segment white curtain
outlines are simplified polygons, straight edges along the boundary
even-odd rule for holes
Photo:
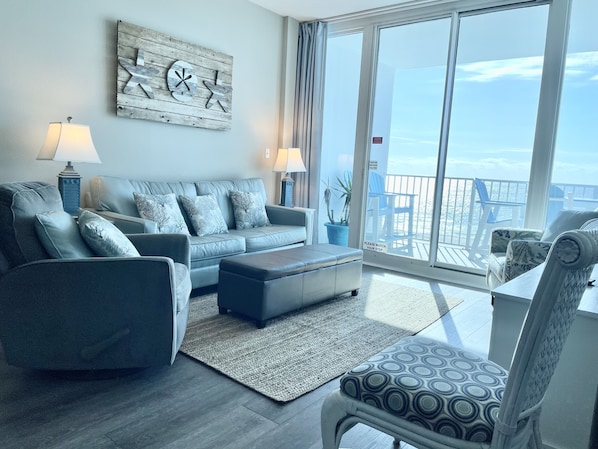
[[[293,147],[300,147],[307,173],[295,173],[295,202],[297,206],[318,209],[320,201],[319,183],[322,126],[325,60],[327,36],[327,24],[323,22],[308,22],[300,24],[299,32],[293,130]],[[317,242],[317,235],[314,235],[314,241]]]

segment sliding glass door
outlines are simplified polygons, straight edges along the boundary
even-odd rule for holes
[[[321,189],[348,176],[353,184],[349,244],[363,247],[365,262],[401,271],[481,286],[485,274],[490,233],[497,226],[523,226],[543,229],[562,209],[597,209],[598,193],[592,168],[597,117],[598,40],[592,38],[598,6],[595,0],[492,1],[460,0],[456,2],[398,6],[396,10],[329,23],[328,55],[324,108]],[[322,242],[327,240],[323,224],[328,218],[323,201],[318,207]],[[343,205],[333,195],[331,207],[338,218]]]
[[[454,264],[485,270],[492,229],[499,227],[519,227],[523,225],[535,132],[548,16],[548,5],[519,8],[461,17],[450,108],[450,123],[448,134],[437,253],[437,264]],[[460,258],[450,259],[449,254],[458,254]]]
[[[432,266],[443,266],[480,273],[485,270],[491,229],[497,225],[522,226],[524,218],[540,86],[548,12],[548,5],[488,11],[381,28],[379,34],[370,148],[367,200],[364,207],[365,221],[363,236],[363,249],[404,258],[421,260]],[[498,215],[489,212],[485,200],[503,203]]]
[[[574,0],[572,4],[571,19],[561,103],[552,176],[552,200],[549,206],[549,212],[555,213],[561,209],[594,210],[598,208],[598,185],[594,161],[596,157],[596,147],[598,140],[598,42],[595,31],[598,14],[598,3],[594,0]]]
[[[449,18],[380,29],[371,140],[366,209],[366,221],[364,229],[364,249],[428,261],[433,217],[434,196],[445,86],[446,66],[449,43],[451,22]]]

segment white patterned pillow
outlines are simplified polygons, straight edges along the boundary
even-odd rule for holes
[[[84,240],[94,251],[97,255],[107,257],[136,257],[140,255],[136,248],[126,236],[115,226],[107,220],[96,214],[86,210],[81,209],[78,222],[80,233]]]
[[[252,192],[230,191],[230,196],[232,201],[237,230],[266,226],[270,226],[271,224],[268,219],[265,209],[265,203],[261,195],[256,192]]]
[[[150,195],[134,192],[134,197],[140,217],[146,219],[156,222],[159,233],[166,233],[189,234],[189,232],[183,216],[179,207],[174,193]]]
[[[202,236],[214,234],[221,234],[228,233],[228,228],[214,195],[209,194],[195,197],[183,196],[178,196],[181,202],[190,219],[192,225],[198,236]]]

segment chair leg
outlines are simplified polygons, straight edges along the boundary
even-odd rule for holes
[[[530,449],[543,449],[543,443],[541,438],[539,422],[539,416],[535,416],[533,424],[532,426],[533,430],[533,433],[530,439],[529,445]]]
[[[321,412],[321,434],[323,446],[323,449],[338,449],[342,435],[337,432],[339,432],[340,424],[348,415],[343,406],[343,402],[340,396],[340,391],[336,390],[327,396],[322,405]]]
[[[401,443],[401,441],[397,439],[396,438],[393,442],[393,449],[400,449]]]
[[[478,227],[472,244],[470,249],[469,256],[470,260],[474,258],[480,244],[482,236],[486,228],[487,221],[490,213],[490,207],[486,205],[483,209],[481,217],[478,223]]]

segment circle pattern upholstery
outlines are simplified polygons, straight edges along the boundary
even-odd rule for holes
[[[341,377],[341,391],[352,398],[386,411],[415,424],[453,438],[477,442],[490,442],[508,376],[508,372],[498,365],[474,354],[428,338],[415,336],[405,338],[394,345],[382,351]]]

